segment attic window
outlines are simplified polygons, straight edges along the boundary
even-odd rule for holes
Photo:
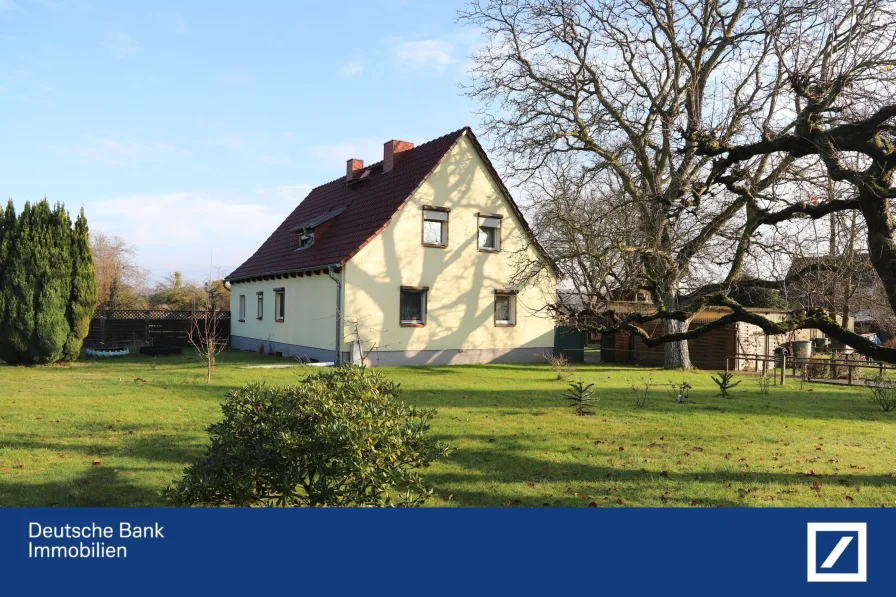
[[[298,250],[310,247],[314,243],[315,237],[315,229],[319,228],[318,232],[322,235],[330,225],[330,221],[334,219],[344,211],[346,207],[340,207],[300,223],[296,226],[290,229],[290,232],[297,234],[299,237]]]
[[[314,232],[313,228],[311,229],[303,229],[298,232],[299,236],[299,249],[303,249],[311,246],[314,242]]]

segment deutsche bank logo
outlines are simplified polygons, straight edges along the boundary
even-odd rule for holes
[[[867,582],[867,523],[807,523],[807,544],[808,582]]]

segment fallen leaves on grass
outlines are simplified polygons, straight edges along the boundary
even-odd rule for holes
[[[102,460],[100,459],[96,459],[92,462],[94,466],[98,466],[102,464]]]

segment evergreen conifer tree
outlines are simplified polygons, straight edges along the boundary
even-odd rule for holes
[[[84,339],[88,332],[97,298],[97,286],[94,265],[90,245],[87,221],[82,207],[72,232],[71,254],[72,270],[71,296],[69,301],[68,316],[70,330],[65,345],[63,359],[70,361],[76,359],[80,352]]]
[[[30,202],[26,202],[23,209],[16,219],[13,235],[14,242],[8,243],[8,251],[2,288],[5,305],[6,315],[0,322],[0,358],[9,363],[28,363],[29,347],[34,331],[34,287],[33,250],[35,243],[32,232],[32,209]]]
[[[70,329],[67,313],[71,292],[72,277],[71,252],[72,236],[71,221],[63,206],[57,204],[51,211],[49,203],[45,199],[34,206],[32,224],[36,241],[34,266],[35,270],[34,306],[35,320],[34,335],[29,345],[29,361],[36,363],[51,363],[61,360]]]
[[[8,260],[11,246],[15,244],[16,215],[12,200],[10,199],[5,210],[0,218],[0,328],[3,322],[9,319],[6,309],[5,293],[4,289],[8,264]],[[2,351],[3,337],[0,335],[0,358],[2,358]]]
[[[0,218],[0,359],[9,363],[49,363],[77,357],[88,329],[96,297],[96,283],[89,244],[87,222],[82,211],[74,227],[63,205],[58,204],[51,209],[47,200],[32,205],[28,202],[17,218],[11,200]]]

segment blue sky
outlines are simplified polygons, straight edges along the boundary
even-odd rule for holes
[[[476,126],[475,106],[459,92],[478,33],[454,23],[460,2],[381,0],[362,2],[161,2],[143,3],[78,0],[0,0],[0,197],[11,197],[18,206],[43,197],[64,203],[73,211],[84,205],[92,229],[121,235],[137,247],[140,265],[151,269],[153,280],[178,268],[192,278],[203,278],[210,264],[229,271],[248,257],[312,187],[344,174],[346,158],[359,157],[370,163],[381,159],[383,141],[396,138],[420,143],[466,125]]]

